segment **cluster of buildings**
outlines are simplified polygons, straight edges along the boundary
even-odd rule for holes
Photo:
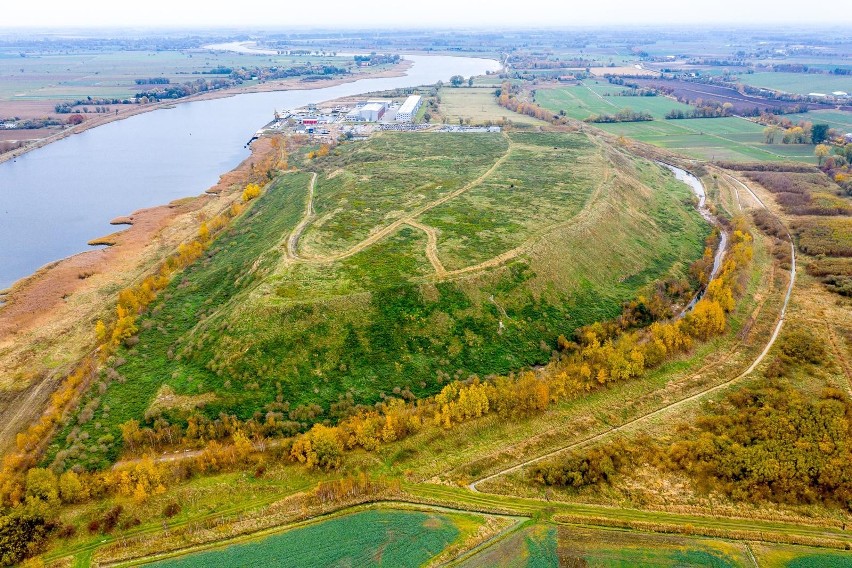
[[[329,125],[337,123],[376,123],[381,125],[390,124],[409,124],[413,122],[423,103],[421,95],[411,95],[400,105],[389,99],[375,99],[356,102],[353,107],[336,106],[330,109],[319,109],[314,105],[310,105],[306,108],[280,113],[276,112],[275,119],[268,127],[279,129],[285,126],[312,133],[318,128],[322,129],[323,125]]]

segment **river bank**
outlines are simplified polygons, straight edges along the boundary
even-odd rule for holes
[[[155,270],[159,263],[179,245],[197,234],[201,220],[211,218],[239,197],[254,170],[278,151],[270,138],[261,138],[251,145],[251,155],[234,169],[221,176],[218,182],[201,195],[180,199],[168,204],[136,211],[125,219],[116,219],[132,223],[128,228],[111,236],[112,246],[80,253],[46,265],[30,276],[20,280],[5,292],[6,303],[0,310],[0,454],[13,444],[15,434],[40,413],[53,390],[51,386],[68,368],[92,349],[95,343],[94,325],[115,303],[115,293]]]
[[[78,125],[72,126],[47,137],[35,140],[17,149],[0,154],[0,163],[15,159],[27,153],[55,142],[100,126],[141,114],[157,110],[171,108],[179,104],[232,97],[240,94],[317,89],[341,85],[365,79],[392,78],[404,76],[413,65],[412,60],[403,60],[390,69],[374,72],[361,72],[329,80],[313,81],[304,81],[300,78],[295,78],[252,85],[235,87],[191,95],[183,98],[142,105],[117,105],[118,114],[86,114],[86,121]]]

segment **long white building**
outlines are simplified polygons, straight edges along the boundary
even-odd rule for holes
[[[396,120],[399,122],[410,122],[413,120],[422,104],[422,97],[419,95],[410,95],[396,113]]]

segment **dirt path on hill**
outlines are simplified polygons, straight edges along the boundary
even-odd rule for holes
[[[747,369],[729,380],[664,406],[594,435],[525,461],[470,483],[467,488],[474,492],[478,492],[477,485],[517,471],[566,451],[588,445],[667,413],[726,388],[751,374],[764,359],[774,344],[782,329],[784,324],[789,303],[795,283],[796,265],[796,256],[795,245],[790,237],[791,255],[792,259],[788,286],[777,323],[763,350]],[[749,188],[735,177],[724,174],[751,194],[765,209],[769,210],[760,198]]]
[[[308,224],[315,216],[315,212],[313,206],[315,186],[318,175],[317,173],[313,173],[308,189],[308,197],[305,214],[293,231],[290,236],[287,243],[287,253],[290,258],[297,258],[298,241],[302,233]]]
[[[438,256],[437,245],[437,233],[435,229],[412,219],[410,219],[405,222],[411,226],[425,232],[427,236],[427,245],[425,251],[427,257],[434,268],[438,279],[446,278],[447,272]]]
[[[516,145],[504,134],[510,144],[507,150],[488,170],[472,181],[460,188],[455,190],[440,198],[421,206],[410,213],[375,232],[365,239],[344,252],[310,257],[294,255],[293,260],[304,262],[323,263],[330,263],[348,258],[362,251],[396,231],[402,226],[417,218],[424,213],[449,201],[463,194],[482,183],[489,177],[507,160]]]

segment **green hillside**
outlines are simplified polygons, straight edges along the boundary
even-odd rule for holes
[[[684,276],[687,266],[701,254],[709,228],[694,210],[689,189],[663,169],[577,133],[506,133],[502,134],[384,133],[363,142],[348,143],[304,166],[305,171],[279,175],[252,207],[213,243],[206,255],[174,280],[141,319],[138,343],[119,352],[121,365],[103,373],[102,385],[92,390],[74,418],[56,437],[47,458],[62,466],[101,467],[119,457],[121,441],[119,425],[130,419],[184,421],[191,411],[214,417],[224,412],[244,418],[282,412],[294,429],[337,416],[330,407],[342,397],[369,405],[389,394],[421,396],[437,392],[448,378],[504,373],[548,361],[559,334],[569,334],[578,326],[617,315],[621,304],[652,282],[671,274]],[[312,215],[305,216],[313,186]]]

